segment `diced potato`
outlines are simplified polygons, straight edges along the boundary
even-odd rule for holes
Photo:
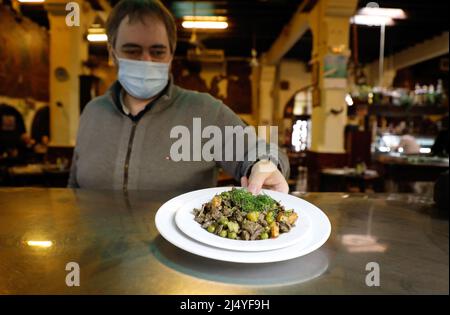
[[[277,216],[277,217],[276,221],[279,222],[286,222],[288,219],[284,212],[279,212]]]
[[[222,198],[220,196],[217,196],[213,197],[213,198],[211,202],[212,207],[216,209],[221,207]]]
[[[279,234],[279,227],[277,223],[275,222],[274,221],[271,225],[271,238],[275,238],[279,236],[280,232]]]
[[[291,225],[295,223],[298,218],[298,214],[294,212],[290,214],[288,218],[288,223]]]

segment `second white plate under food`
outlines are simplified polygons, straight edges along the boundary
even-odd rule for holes
[[[299,215],[296,223],[289,232],[280,234],[277,238],[262,240],[251,240],[249,241],[224,238],[209,232],[202,228],[200,224],[194,220],[195,216],[192,210],[201,208],[204,203],[210,202],[213,197],[218,193],[218,188],[204,190],[204,194],[188,201],[179,208],[176,214],[175,219],[177,225],[180,230],[188,236],[197,241],[205,244],[219,248],[240,251],[264,251],[284,248],[300,242],[306,238],[311,228],[311,220],[309,214],[313,211],[317,211],[317,208],[311,204],[301,199],[294,196],[264,189],[262,193],[267,194],[284,206],[286,210],[293,209]],[[227,188],[219,189],[219,192],[231,190],[231,188]]]

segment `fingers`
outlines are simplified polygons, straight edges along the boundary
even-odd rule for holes
[[[284,193],[289,193],[289,186],[287,182],[283,179],[282,180],[272,187],[272,191],[273,190]]]
[[[249,178],[245,177],[241,177],[241,183],[242,187],[246,187],[253,194],[259,194],[262,188],[266,188],[277,191],[285,193],[289,193],[289,187],[287,181],[281,173],[276,167],[273,163],[267,160],[261,160],[254,165]]]
[[[284,193],[289,193],[289,186],[283,175],[278,170],[272,173],[260,173],[256,172],[252,174],[248,180],[248,190],[254,194],[258,194],[262,188],[264,188]]]
[[[254,172],[252,171],[250,176],[248,180],[248,189],[250,192],[254,194],[258,194],[261,190],[265,181],[271,174],[272,173],[258,172]]]
[[[274,172],[271,176],[267,178],[263,185],[263,188],[272,190],[284,193],[288,193],[289,191],[289,186],[283,175],[279,172]]]
[[[242,176],[244,177],[241,177],[241,187],[247,187],[248,185],[248,178],[246,176]]]

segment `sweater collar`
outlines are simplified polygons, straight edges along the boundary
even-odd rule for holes
[[[170,75],[167,86],[163,90],[159,96],[151,102],[151,108],[148,109],[149,112],[154,113],[159,112],[165,109],[171,105],[175,95],[176,87],[173,82],[173,77],[174,76]],[[123,88],[117,79],[111,86],[108,90],[107,93],[112,102],[113,102],[114,106],[121,114],[126,115],[126,114],[122,108],[121,96],[121,92]]]

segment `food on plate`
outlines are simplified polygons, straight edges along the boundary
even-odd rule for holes
[[[209,232],[224,238],[240,240],[263,240],[271,238],[276,238],[282,233],[288,233],[294,226],[299,216],[292,209],[287,210],[278,202],[266,194],[254,195],[245,189],[232,188],[232,190],[220,193],[213,197],[211,201],[204,203],[200,209],[194,209],[195,221],[199,223],[205,229]]]

